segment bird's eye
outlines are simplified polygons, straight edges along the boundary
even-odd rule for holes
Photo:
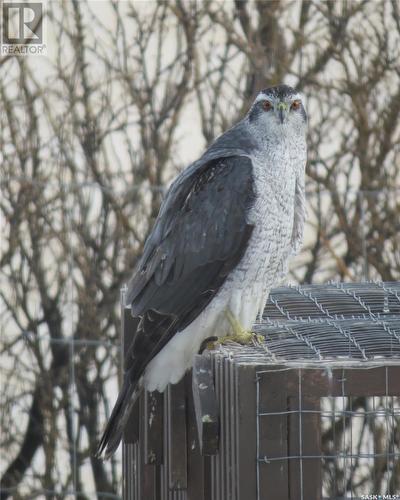
[[[298,110],[301,106],[301,101],[299,100],[295,100],[291,105],[291,109],[294,110]]]
[[[262,103],[262,106],[265,111],[269,111],[272,107],[272,105],[270,101],[266,100],[265,99]]]

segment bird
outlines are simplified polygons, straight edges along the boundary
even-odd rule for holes
[[[163,392],[168,384],[178,383],[192,364],[194,357],[209,338],[230,339],[245,344],[251,342],[251,328],[265,306],[270,289],[280,283],[288,271],[288,260],[298,252],[302,243],[306,213],[305,204],[305,183],[307,115],[302,95],[289,85],[282,84],[260,90],[244,118],[217,138],[199,158],[180,173],[169,188],[125,294],[125,303],[138,325],[125,355],[123,384],[97,449],[97,457],[109,458],[117,449],[133,406],[142,390]]]

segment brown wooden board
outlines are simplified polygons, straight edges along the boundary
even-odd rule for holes
[[[259,431],[259,459],[265,458],[265,462],[259,462],[259,488],[261,492],[267,492],[272,498],[287,499],[289,494],[288,487],[288,451],[287,447],[288,439],[288,422],[286,385],[287,371],[268,371],[266,372],[257,374],[258,379],[259,401],[259,409],[260,415],[258,419]]]
[[[163,459],[163,395],[157,391],[151,392],[145,392],[144,411],[144,444],[145,464],[161,464]]]
[[[385,379],[387,379],[388,384],[388,394],[386,395],[393,396],[400,396],[400,366],[390,366],[386,367],[387,374],[385,375]]]
[[[257,500],[257,464],[256,460],[257,456],[256,411],[256,393],[255,389],[256,371],[257,366],[245,364],[235,364],[235,405],[237,409],[236,434],[235,438],[237,445],[236,464],[235,471],[237,482],[238,500]]]
[[[202,455],[212,455],[218,453],[219,439],[219,415],[216,398],[210,357],[205,355],[196,355],[194,361],[192,375],[192,390],[200,447]]]
[[[391,395],[395,396],[400,394],[400,366],[381,366],[369,368],[352,368],[344,366],[343,367],[327,368],[303,368],[303,378],[307,379],[310,386],[315,397],[325,397],[330,396],[334,397],[345,396],[378,396]],[[298,390],[297,380],[293,379],[288,379],[288,391],[289,395],[295,395]]]
[[[302,454],[306,456],[317,456],[321,454],[321,431],[320,404],[320,399],[315,397],[311,394],[306,394],[302,401],[302,409],[314,411],[316,412],[305,413],[302,417],[302,430],[304,438],[302,440]],[[310,458],[303,461],[303,484],[304,498],[320,500],[322,493],[322,460],[319,458]]]
[[[139,426],[139,436],[140,458],[139,480],[140,482],[140,498],[145,498],[151,500],[156,500],[156,467],[153,465],[146,465],[145,460],[145,441],[144,437],[145,431],[145,421],[144,417],[146,401],[146,396],[143,391],[139,398],[139,407],[140,411]]]
[[[139,443],[133,444],[123,444],[123,473],[122,496],[123,500],[140,500],[140,494],[138,476],[139,475],[134,473],[138,466],[134,465],[139,463]]]
[[[178,384],[168,386],[168,411],[169,415],[167,433],[168,431],[168,439],[169,447],[167,451],[169,460],[169,488],[176,490],[187,489],[187,444],[186,421],[185,383],[183,378]]]
[[[219,454],[214,455],[204,455],[205,461],[205,468],[206,474],[205,479],[206,487],[208,487],[210,496],[213,500],[219,500],[218,490],[219,486],[219,482],[218,481],[220,468]],[[211,356],[212,367],[212,371],[214,378],[214,385],[216,392],[216,396],[218,402],[218,389],[219,373],[218,369],[219,365],[219,360],[218,356]],[[210,460],[205,460],[208,458]]]
[[[186,376],[185,382],[187,397],[187,416],[188,428],[187,443],[188,447],[187,451],[188,461],[188,489],[187,493],[190,500],[208,500],[210,498],[205,489],[204,474],[205,476],[204,458],[201,454],[197,428],[196,418],[194,406],[192,386],[192,375],[191,372]]]
[[[224,361],[223,357],[218,356],[215,360],[214,368],[215,378],[215,384],[218,397],[218,410],[222,424],[219,439],[219,452],[216,456],[215,465],[215,473],[213,477],[213,481],[215,486],[216,495],[216,499],[221,500],[226,498],[225,483],[226,460],[225,452],[226,454],[225,445],[225,429],[226,419],[225,421],[224,394],[223,363]]]
[[[289,500],[296,500],[300,498],[310,500],[320,500],[322,493],[322,461],[320,457],[321,453],[321,433],[320,408],[320,398],[314,395],[314,378],[309,376],[308,370],[297,369],[287,372],[288,387],[297,388],[296,392],[293,390],[288,399],[288,407],[289,413],[288,424],[288,456],[293,457],[289,459]],[[317,458],[302,458],[308,456]]]
[[[229,358],[224,358],[224,374],[223,393],[225,413],[224,424],[224,430],[223,428],[225,443],[225,448],[226,466],[225,474],[226,482],[226,498],[233,500],[235,499],[234,490],[234,482],[236,479],[233,473],[233,457],[232,453],[233,443],[231,431],[233,423],[231,410],[232,410],[231,376],[232,374],[230,369],[232,364]]]
[[[237,421],[237,412],[235,404],[236,400],[235,398],[236,392],[235,381],[235,367],[233,362],[229,362],[229,384],[228,388],[229,396],[229,413],[230,427],[229,431],[230,453],[230,465],[231,487],[232,500],[237,500],[238,496],[238,481],[239,479],[236,475],[235,465],[237,453],[237,443],[235,438]]]
[[[212,469],[211,463],[212,459],[216,457],[215,456],[207,455],[208,456],[203,456],[204,468],[204,496],[205,500],[208,500],[215,497],[212,496],[212,478],[211,467]]]

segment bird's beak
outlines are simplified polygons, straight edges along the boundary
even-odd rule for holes
[[[281,101],[277,104],[276,108],[276,112],[277,116],[280,121],[281,124],[283,124],[286,120],[288,116],[289,110],[289,105],[286,103]]]

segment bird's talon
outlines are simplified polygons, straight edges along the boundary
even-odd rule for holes
[[[233,334],[230,336],[226,337],[229,341],[238,343],[242,345],[260,345],[263,336],[258,335],[251,331],[246,330],[241,324],[238,320],[228,308],[225,313],[227,319],[230,324]]]
[[[210,350],[215,350],[217,347],[219,343],[219,341],[211,341],[206,344],[205,349]]]
[[[199,354],[202,354],[205,349],[210,350],[215,350],[216,347],[218,342],[218,337],[216,336],[212,336],[207,338],[201,343],[201,345],[199,350]]]
[[[254,346],[259,346],[263,344],[264,342],[264,337],[262,335],[258,334],[257,334],[253,332],[253,342]]]
[[[253,332],[245,330],[241,331],[243,332],[238,333],[233,336],[232,340],[242,345],[247,345],[252,343],[253,341]]]

